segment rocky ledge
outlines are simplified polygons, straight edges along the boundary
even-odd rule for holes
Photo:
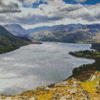
[[[30,90],[25,92],[24,93],[13,96],[6,96],[2,95],[0,96],[0,100],[100,100],[100,73],[99,71],[95,71],[95,73],[91,75],[89,79],[88,80],[84,82],[80,81],[73,77],[69,78],[66,80],[62,82],[55,83],[48,86],[44,86],[38,87],[34,90]]]

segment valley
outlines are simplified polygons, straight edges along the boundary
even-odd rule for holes
[[[23,37],[28,38],[35,41],[42,41],[57,42],[73,43],[99,43],[100,41],[100,25],[98,24],[85,25],[79,24],[74,24],[62,25],[58,25],[50,27],[39,27],[32,29],[30,29],[26,30],[19,25],[13,24],[11,25],[5,25],[4,27],[9,31],[16,36],[18,36],[19,38],[19,36]]]
[[[32,43],[34,42],[29,39],[22,37],[16,37],[16,36],[12,34],[4,28],[5,27],[0,26],[0,54],[3,53],[4,53],[17,49],[21,47],[19,46],[22,46],[27,45]]]

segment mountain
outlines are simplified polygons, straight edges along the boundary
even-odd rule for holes
[[[47,35],[52,33],[48,30],[44,30],[40,31],[26,35],[23,36],[32,40],[39,40],[45,36],[47,36]]]
[[[63,30],[60,30],[54,31],[50,34],[46,36],[45,36],[40,40],[45,41],[57,41],[61,42],[76,43],[95,43],[100,42],[100,24],[93,24],[89,25],[82,25],[81,27],[75,28],[70,30],[70,27],[69,30],[71,31],[65,30],[61,31]]]
[[[0,26],[0,53],[4,53],[18,48],[21,46],[26,45],[30,43],[32,43],[32,41],[28,39],[25,40],[24,38],[20,38],[15,36],[9,32],[2,26]]]
[[[18,24],[8,24],[3,26],[11,33],[17,36],[22,36],[26,34],[28,34],[28,32]]]
[[[30,34],[25,35],[23,36],[29,38],[33,40],[39,40],[45,36],[52,33],[54,31],[67,31],[68,32],[74,29],[80,28],[82,25],[83,24],[71,24],[67,25],[58,25],[50,27],[44,27],[46,26],[42,27],[39,27],[34,29],[30,29],[26,31]]]
[[[28,29],[27,31],[29,34],[41,31],[48,30],[51,32],[53,31],[60,30],[65,30],[69,29],[70,30],[81,27],[83,25],[81,24],[71,24],[67,25],[58,25],[50,27],[47,26],[39,27],[32,29]]]
[[[33,33],[31,34],[38,32],[46,30],[49,30],[57,26],[50,27],[46,26],[42,26],[44,27],[38,27],[33,29],[29,29],[26,31],[30,34]]]
[[[30,29],[26,30],[23,28],[18,24],[6,24],[8,25],[4,25],[4,26],[8,31],[14,35],[18,36],[22,36],[33,40],[40,40],[40,39],[54,31],[59,31],[57,30],[62,31],[66,30],[64,31],[70,31],[74,29],[76,29],[82,26],[82,24],[76,24],[62,25],[58,25],[50,27],[46,26],[34,28],[35,29]]]
[[[74,29],[80,28],[82,25],[83,24],[69,24],[67,25],[59,25],[54,28],[51,29],[52,33],[54,31],[67,31],[68,32],[73,30]]]

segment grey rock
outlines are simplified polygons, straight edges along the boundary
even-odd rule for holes
[[[70,90],[67,90],[72,94],[74,94],[78,92],[77,89],[74,88]]]
[[[60,100],[66,100],[66,98],[64,96],[59,99]]]
[[[91,75],[91,76],[88,80],[88,81],[92,81],[98,79],[100,77],[97,75]]]
[[[57,94],[53,95],[52,100],[59,100],[62,96],[62,94],[60,93],[55,93]]]
[[[48,87],[46,86],[40,86],[42,87],[38,87],[35,89],[40,90],[44,90]]]
[[[71,99],[73,97],[71,95],[67,95],[66,97],[65,95],[66,99]]]
[[[30,97],[32,98],[29,98],[29,100],[38,100],[34,97]]]
[[[64,82],[60,82],[55,84],[56,88],[58,86],[65,86],[69,85],[69,82],[65,81]]]
[[[95,75],[99,74],[99,71],[97,71],[94,73]]]

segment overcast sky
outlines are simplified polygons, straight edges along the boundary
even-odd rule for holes
[[[51,26],[63,24],[65,25],[70,24],[76,24],[78,23],[85,24],[100,23],[100,0],[0,0],[0,23],[1,25],[10,24],[19,24],[26,29],[38,27],[43,26]]]

